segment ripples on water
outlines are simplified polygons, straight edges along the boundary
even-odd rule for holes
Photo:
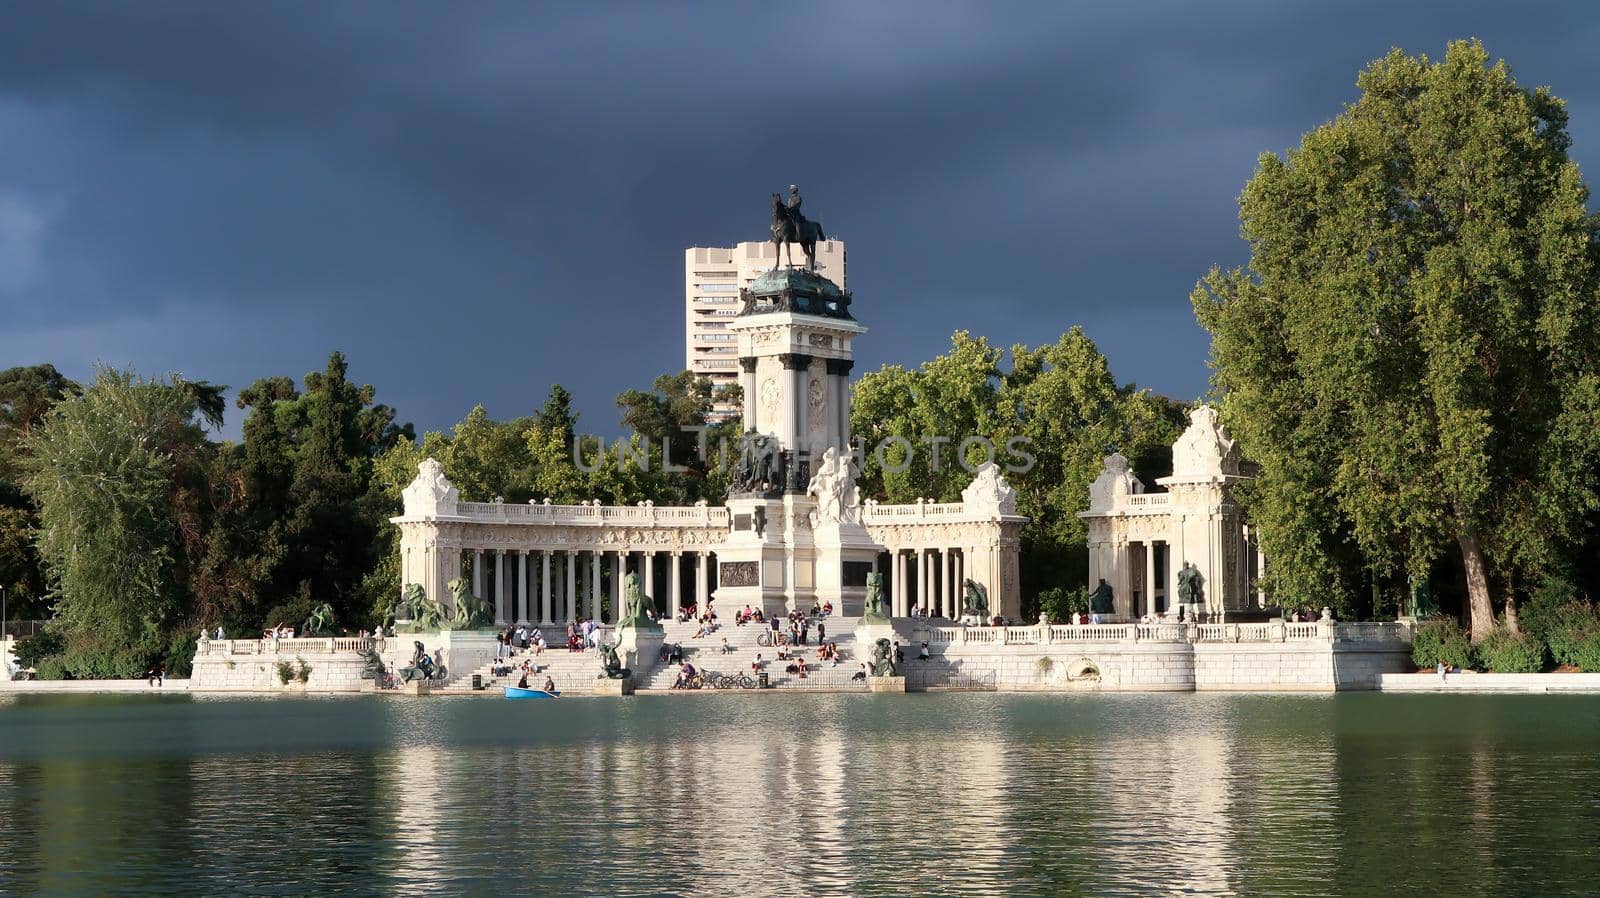
[[[1600,862],[1590,847],[1600,819],[1600,700],[1582,697],[1069,695],[717,696],[515,703],[492,699],[93,697],[0,699],[0,894],[423,894],[784,895],[1512,895],[1595,894]]]

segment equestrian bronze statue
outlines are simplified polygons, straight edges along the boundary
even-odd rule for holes
[[[828,239],[819,223],[806,219],[801,211],[802,200],[797,186],[791,184],[787,201],[778,193],[772,193],[773,220],[771,227],[772,239],[775,245],[776,255],[786,255],[788,267],[792,267],[792,244],[800,243],[806,258],[806,270],[815,271],[815,246],[818,241]]]

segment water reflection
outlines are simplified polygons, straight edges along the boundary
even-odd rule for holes
[[[1084,894],[1325,895],[1422,891],[1443,894],[1546,894],[1582,889],[1600,870],[1587,841],[1599,818],[1600,701],[1584,698],[987,695],[703,697],[525,702],[348,698],[297,700],[0,700],[0,894],[555,894],[834,895],[884,893],[935,895]]]

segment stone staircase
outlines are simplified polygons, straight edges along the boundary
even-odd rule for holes
[[[558,648],[547,647],[542,654],[535,654],[532,649],[514,649],[511,658],[513,670],[509,675],[497,677],[491,674],[492,663],[452,676],[445,686],[435,690],[435,694],[483,694],[472,689],[472,675],[482,676],[485,692],[500,693],[503,687],[516,685],[521,676],[520,666],[527,659],[542,668],[538,673],[529,675],[529,687],[540,688],[547,676],[554,679],[557,690],[565,694],[583,694],[591,692],[600,672],[602,655],[598,649],[590,648],[583,652],[569,652],[564,645]],[[564,641],[566,632],[562,630],[558,638]],[[548,629],[546,635],[548,640],[555,632]]]
[[[776,662],[777,647],[759,645],[758,638],[771,630],[768,623],[748,623],[740,627],[728,621],[712,634],[695,639],[696,623],[663,622],[665,633],[664,645],[681,644],[686,660],[699,671],[727,674],[751,673],[751,665],[758,653],[763,657],[770,684],[778,688],[867,689],[866,684],[848,679],[859,668],[854,633],[857,619],[831,616],[821,620],[827,631],[827,641],[836,643],[841,651],[838,666],[816,665],[817,640],[816,621],[812,625],[809,644],[795,647],[795,653],[805,658],[811,667],[806,680],[784,672],[785,663]],[[678,673],[678,666],[658,663],[651,672],[635,680],[637,690],[669,690]],[[721,649],[725,637],[731,651],[724,653]]]

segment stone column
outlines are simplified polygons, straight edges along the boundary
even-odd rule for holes
[[[826,359],[827,372],[832,385],[832,393],[830,399],[830,428],[833,438],[833,445],[846,449],[850,443],[849,404],[849,385],[848,378],[854,362],[848,359]]]
[[[612,579],[611,586],[611,611],[608,623],[616,624],[620,618],[620,610],[622,591],[622,581],[626,574],[627,553],[619,550],[613,553]]]
[[[1144,542],[1145,550],[1145,566],[1144,589],[1146,597],[1147,612],[1153,615],[1157,613],[1155,565],[1156,544],[1152,539]]]
[[[644,565],[642,589],[642,594],[649,599],[653,607],[654,601],[654,552],[644,552]]]
[[[507,602],[506,585],[505,554],[503,550],[494,550],[495,564],[495,618],[497,626],[504,626],[507,622]]]
[[[589,615],[597,624],[601,622],[602,603],[601,552],[597,550],[590,550],[590,597],[591,609]]]
[[[753,357],[740,357],[739,362],[741,371],[740,382],[743,393],[743,428],[745,432],[758,429],[757,414],[757,380],[756,375],[757,359]]]
[[[562,585],[562,590],[566,595],[566,620],[575,622],[578,617],[578,552],[569,550],[561,553],[566,556],[566,578]]]
[[[805,434],[804,425],[807,402],[806,379],[811,360],[809,355],[798,353],[786,353],[778,356],[787,383],[783,385],[783,401],[780,408],[780,425],[779,436],[784,449],[794,452],[801,450]]]
[[[1180,601],[1178,590],[1178,575],[1186,563],[1184,539],[1184,522],[1181,515],[1174,515],[1169,520],[1168,563],[1168,585],[1169,607],[1175,608]]]
[[[896,549],[894,556],[894,577],[891,610],[891,617],[905,617],[908,605],[906,566],[906,558],[904,550]]]
[[[540,624],[549,625],[553,623],[551,601],[551,550],[543,550],[541,554],[541,611]]]
[[[681,551],[675,551],[671,553],[670,572],[668,614],[675,618],[681,610]]]
[[[516,570],[515,594],[511,607],[511,615],[508,621],[523,624],[527,623],[527,555],[525,550],[512,550],[511,554]]]
[[[1266,598],[1264,586],[1260,584],[1260,580],[1265,576],[1265,560],[1264,553],[1260,547],[1260,538],[1258,533],[1255,550],[1256,564],[1256,575],[1258,582],[1258,587],[1255,592],[1258,609],[1266,607]]]
[[[939,611],[943,617],[955,618],[952,600],[951,586],[953,559],[947,547],[940,553],[940,564],[942,581]]]
[[[475,550],[474,556],[473,593],[475,597],[482,599],[486,597],[484,558],[484,550]]]
[[[695,602],[698,608],[703,608],[708,599],[709,591],[708,553],[699,551],[696,555],[696,573]]]
[[[928,606],[929,566],[930,557],[928,549],[922,548],[917,550],[917,597],[918,607]]]

